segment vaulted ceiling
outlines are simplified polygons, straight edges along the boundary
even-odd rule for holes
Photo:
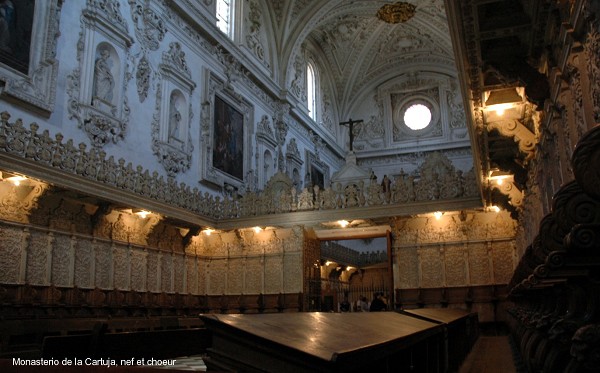
[[[538,111],[548,94],[543,73],[543,39],[547,37],[548,3],[540,0],[411,0],[404,2],[365,0],[311,1],[307,0],[285,1],[267,1],[273,35],[276,35],[277,65],[292,66],[294,54],[308,45],[313,46],[320,57],[319,64],[333,81],[333,93],[339,118],[347,118],[369,90],[401,76],[414,75],[429,71],[444,71],[458,75],[457,95],[462,97],[474,155],[475,164],[485,205],[502,204],[514,211],[520,203],[525,185],[528,163],[534,152],[540,120]],[[388,23],[378,18],[377,13],[383,6],[400,3],[414,5],[414,15],[404,22]],[[508,175],[513,190],[508,191],[491,184],[490,177]],[[509,104],[505,114],[493,109],[495,105]]]
[[[415,15],[405,22],[392,24],[379,19],[376,15],[382,6],[394,3],[389,1],[370,0],[356,1],[341,0],[311,1],[307,0],[281,1],[267,1],[272,22],[271,27],[277,40],[277,56],[279,65],[287,65],[293,62],[293,54],[300,48],[308,43],[317,46],[319,54],[325,58],[317,61],[334,81],[335,96],[340,118],[349,114],[364,90],[407,73],[434,68],[454,69],[452,46],[442,0],[423,0],[409,2],[416,6]]]

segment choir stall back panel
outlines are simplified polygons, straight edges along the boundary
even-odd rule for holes
[[[212,347],[208,349],[207,366],[211,369],[223,371],[260,372],[354,372],[362,371],[393,372],[441,372],[443,368],[444,348],[444,326],[393,312],[372,313],[311,313],[200,315],[203,321],[212,334]]]

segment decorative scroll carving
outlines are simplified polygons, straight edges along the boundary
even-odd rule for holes
[[[502,135],[514,138],[519,147],[519,150],[527,155],[527,158],[532,158],[535,152],[535,146],[536,142],[534,133],[525,126],[518,120],[512,120],[510,121],[502,121],[488,122],[487,125],[488,130],[497,129]]]
[[[246,37],[246,45],[258,59],[260,61],[264,63],[266,67],[270,67],[269,66],[265,59],[265,49],[261,40],[261,9],[256,1],[251,1],[249,5],[250,9],[248,15],[248,31]]]
[[[417,201],[442,200],[477,196],[473,171],[463,174],[461,170],[456,170],[443,154],[429,153],[421,167],[413,174],[388,175],[389,181],[385,188],[380,185],[373,185],[347,179],[343,184],[329,185],[329,172],[327,165],[310,152],[306,154],[307,165],[313,166],[323,174],[323,184],[316,192],[310,178],[304,180],[306,191],[298,192],[299,174],[290,183],[295,186],[285,198],[271,200],[251,188],[236,199],[215,197],[184,184],[168,180],[139,166],[134,166],[123,159],[115,160],[113,156],[106,158],[106,153],[92,148],[88,151],[85,143],[76,147],[71,139],[64,142],[63,136],[58,133],[53,141],[47,133],[38,134],[34,125],[28,131],[19,120],[9,124],[10,115],[5,112],[0,116],[0,150],[11,157],[26,158],[33,157],[41,165],[72,174],[147,198],[167,203],[209,217],[224,219],[302,210],[323,209],[340,209],[373,205],[391,205]],[[100,221],[94,232],[100,237],[112,238],[112,222]],[[318,150],[323,140],[315,139],[315,146]],[[208,147],[207,154],[212,155],[212,149]],[[28,147],[29,143],[37,146]]]
[[[183,172],[189,169],[194,148],[191,139],[190,130],[193,117],[191,99],[192,93],[196,85],[193,81],[181,46],[177,41],[169,44],[169,50],[162,55],[162,62],[159,67],[162,83],[158,84],[156,106],[152,124],[153,151],[167,172],[168,176],[173,177],[178,173]]]
[[[140,0],[129,0],[129,4],[131,9],[131,13],[132,19],[135,25],[135,33],[138,41],[146,48],[153,50],[157,50],[167,30],[165,24],[156,12],[149,7],[144,7]]]
[[[88,0],[81,19],[82,29],[77,47],[77,59],[80,65],[67,78],[67,93],[69,97],[68,110],[70,119],[77,120],[78,126],[86,132],[94,148],[100,148],[110,142],[116,143],[124,137],[129,119],[130,110],[128,104],[126,90],[130,77],[130,58],[128,49],[134,41],[127,33],[127,24],[120,12],[120,4],[114,0]]]

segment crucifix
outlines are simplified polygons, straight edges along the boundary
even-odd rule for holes
[[[358,124],[363,122],[363,120],[357,120],[353,121],[350,117],[349,121],[345,122],[340,122],[339,125],[348,125],[349,129],[349,142],[350,142],[349,146],[349,150],[353,152],[353,147],[354,133],[353,129],[355,124]]]

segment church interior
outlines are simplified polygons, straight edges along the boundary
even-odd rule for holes
[[[308,371],[457,372],[475,344],[488,334],[500,334],[510,342],[509,358],[515,362],[515,372],[596,372],[600,363],[600,3],[595,0],[174,0],[1,1],[0,13],[0,366],[7,370],[60,361],[87,361],[73,371],[104,365],[135,365],[135,357],[159,360],[201,355],[208,371]]]

